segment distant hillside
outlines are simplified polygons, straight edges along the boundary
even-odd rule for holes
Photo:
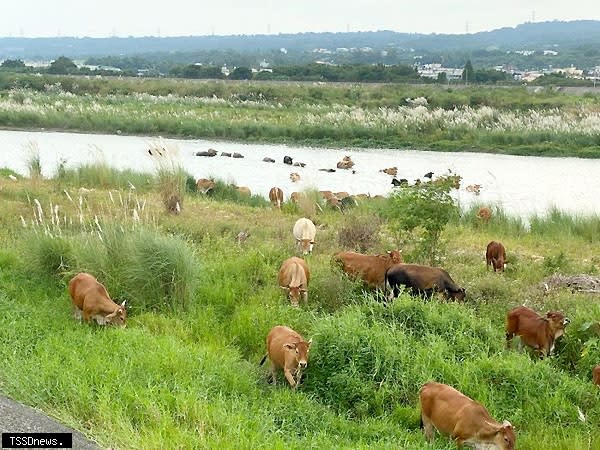
[[[169,37],[87,38],[58,37],[54,38],[20,38],[16,37],[0,38],[0,59],[12,58],[49,60],[62,55],[72,58],[84,58],[92,56],[120,56],[159,53],[180,53],[221,50],[232,50],[238,52],[256,52],[284,48],[289,51],[304,52],[319,48],[328,49],[369,47],[375,49],[390,49],[422,51],[455,51],[491,48],[502,50],[555,48],[566,49],[581,46],[600,46],[600,21],[580,20],[581,21],[559,22],[525,23],[513,28],[504,28],[486,32],[459,35],[398,33],[390,31],[334,33],[302,33],[296,34]]]

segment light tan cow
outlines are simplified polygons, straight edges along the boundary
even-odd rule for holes
[[[281,266],[278,275],[278,282],[280,287],[287,292],[292,305],[296,307],[299,305],[300,296],[302,296],[304,303],[307,304],[308,294],[308,284],[310,280],[310,272],[306,263],[302,258],[292,257],[285,260]]]
[[[281,206],[284,198],[282,189],[278,187],[272,187],[269,192],[268,196],[270,201],[273,206],[279,208],[277,209],[281,209]]]
[[[68,284],[68,291],[72,299],[74,314],[76,319],[81,320],[82,317],[87,323],[91,318],[101,325],[116,325],[125,328],[127,312],[124,300],[121,305],[116,304],[109,296],[104,286],[97,281],[95,277],[88,273],[82,272],[73,277]]]
[[[297,204],[301,199],[306,198],[306,194],[303,192],[292,192],[290,196],[290,201],[293,203]]]
[[[251,190],[247,187],[243,186],[239,186],[237,187],[236,187],[238,192],[242,195],[250,197],[251,195]]]
[[[492,215],[492,211],[490,208],[486,207],[480,207],[476,215],[477,218],[482,221],[482,222],[487,224],[491,219]]]
[[[299,174],[295,172],[290,174],[290,179],[292,182],[296,182],[300,180],[301,178]]]
[[[393,250],[384,254],[374,255],[368,255],[347,251],[338,252],[333,256],[333,260],[339,263],[346,274],[362,279],[370,288],[385,288],[385,275],[387,270],[394,265],[402,262],[402,253],[398,250]]]
[[[293,228],[293,234],[296,241],[297,246],[305,255],[312,252],[313,246],[315,243],[314,239],[316,234],[316,228],[313,222],[309,219],[305,218],[302,218],[297,220]]]
[[[201,178],[196,181],[198,192],[202,193],[203,194],[207,194],[212,190],[215,188],[216,184],[214,180]]]
[[[389,175],[394,176],[394,177],[397,176],[398,170],[396,166],[388,168],[382,169],[379,171]]]
[[[431,382],[426,384],[421,388],[420,395],[421,417],[426,439],[431,442],[434,438],[434,428],[442,433],[450,435],[455,441],[458,447],[462,447],[464,443],[477,449],[515,450],[515,435],[512,425],[507,421],[500,423],[494,419],[483,405],[471,399],[452,387],[445,384]]]
[[[279,368],[283,369],[285,377],[292,388],[296,389],[301,378],[302,372],[307,366],[309,351],[313,339],[307,341],[298,333],[289,327],[283,326],[275,326],[269,331],[266,341],[267,353],[261,360],[260,365],[262,365],[268,356],[270,363],[270,377],[273,383],[276,384],[276,370]]]

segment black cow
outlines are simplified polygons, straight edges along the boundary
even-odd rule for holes
[[[458,287],[447,272],[443,269],[435,267],[413,264],[396,264],[388,269],[385,276],[386,283],[392,288],[393,298],[398,296],[400,289],[400,285],[406,286],[413,294],[423,296],[430,296],[435,292],[443,292],[448,299],[464,300],[465,296],[465,289]]]
[[[292,165],[293,161],[293,158],[289,156],[284,156],[283,163],[285,164]]]
[[[271,163],[275,163],[275,160],[269,157],[264,157],[262,161]]]

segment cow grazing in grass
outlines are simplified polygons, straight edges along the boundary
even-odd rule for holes
[[[296,241],[297,246],[305,255],[312,252],[313,246],[315,243],[316,228],[313,222],[309,219],[305,218],[302,218],[297,220],[293,228],[293,234]]]
[[[214,180],[200,178],[202,179],[198,179],[196,183],[198,192],[202,193],[203,194],[207,194],[215,188],[216,184]]]
[[[593,379],[593,383],[596,385],[600,386],[600,365],[598,365],[594,367],[592,371]]]
[[[343,271],[350,276],[362,279],[371,288],[385,288],[385,274],[387,270],[395,264],[402,262],[402,256],[400,250],[394,250],[378,255],[368,255],[347,251],[338,252],[333,256],[333,260],[341,265]]]
[[[506,258],[506,253],[505,248],[502,243],[496,241],[492,241],[487,245],[486,252],[486,269],[490,266],[493,268],[494,272],[501,271],[503,272],[505,268]]]
[[[476,214],[476,217],[482,222],[486,224],[491,220],[492,216],[492,211],[490,208],[486,207],[481,207]]]
[[[127,312],[124,301],[120,305],[114,302],[110,297],[104,286],[100,283],[91,274],[82,272],[73,277],[68,284],[68,291],[72,299],[75,318],[88,322],[91,318],[101,325],[116,325],[125,328]]]
[[[414,264],[396,264],[387,271],[385,276],[386,282],[392,290],[393,297],[398,296],[401,284],[411,290],[413,294],[424,296],[430,296],[435,292],[442,292],[447,299],[463,300],[465,297],[465,289],[459,287],[445,270],[440,268]]]
[[[512,339],[515,335],[519,335],[522,343],[532,348],[542,357],[550,355],[554,348],[556,339],[564,334],[565,328],[570,321],[563,313],[556,311],[548,312],[544,317],[526,306],[520,306],[508,311],[506,319],[506,345],[509,346]]]
[[[270,331],[266,339],[267,353],[261,360],[260,365],[262,365],[268,357],[270,361],[270,377],[273,383],[276,384],[276,370],[279,368],[283,369],[286,378],[292,388],[296,389],[301,378],[302,372],[307,366],[309,352],[312,340],[307,341],[298,333],[289,327],[283,326],[275,326]]]
[[[434,438],[434,428],[440,432],[449,435],[455,440],[457,447],[466,445],[476,449],[515,450],[515,435],[511,423],[507,421],[500,423],[494,419],[483,405],[475,401],[448,385],[434,382],[428,382],[421,388],[420,393],[421,418],[426,439],[431,442]]]
[[[236,188],[239,193],[240,194],[244,196],[251,197],[251,191],[248,187],[244,186],[237,186]]]
[[[310,278],[310,272],[306,263],[302,258],[292,257],[284,261],[281,266],[278,275],[278,282],[280,287],[287,292],[292,305],[293,306],[298,307],[301,295],[305,304],[307,304],[308,294],[308,285]]]
[[[281,206],[283,202],[284,197],[283,196],[283,190],[278,187],[272,187],[269,192],[268,196],[270,201],[273,206],[281,210]]]

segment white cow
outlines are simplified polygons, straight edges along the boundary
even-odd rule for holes
[[[312,252],[313,246],[315,243],[314,239],[316,234],[316,228],[313,222],[306,218],[298,219],[293,228],[293,234],[296,240],[297,247],[301,249],[304,255]]]

